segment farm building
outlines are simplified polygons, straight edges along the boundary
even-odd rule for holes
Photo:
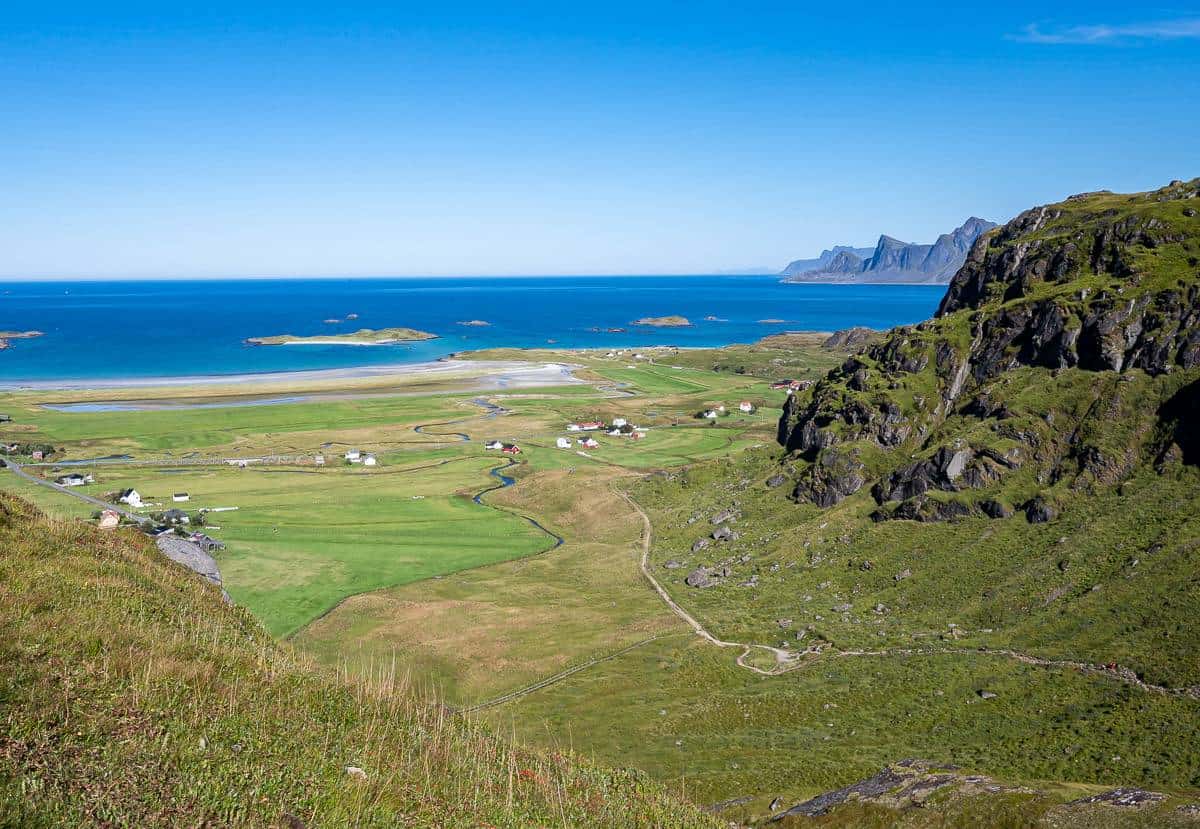
[[[223,550],[225,549],[225,544],[203,533],[196,532],[191,537],[191,541],[199,546],[203,551],[208,552]]]
[[[363,465],[368,466],[377,466],[377,459],[374,454],[368,453],[363,459]]]
[[[556,440],[556,447],[560,449],[568,449],[572,446],[570,439],[565,437],[558,437]]]
[[[497,440],[492,440],[485,443],[485,450],[500,450],[504,448],[504,442]]]
[[[589,449],[596,448],[600,445],[594,438],[589,437],[579,441],[579,445]]]
[[[316,455],[314,458],[314,465],[321,466],[325,465],[325,459],[323,455]]]
[[[361,461],[361,452],[357,449],[350,449],[345,452],[344,459],[353,463]]]
[[[163,513],[163,520],[171,524],[190,524],[190,519],[185,511],[178,509],[170,509]]]
[[[175,502],[186,502],[190,501],[190,494],[186,492],[179,492],[172,495],[172,500]]]
[[[755,407],[748,401],[743,401],[739,403],[739,410],[745,413],[752,413]]]
[[[513,455],[518,454],[522,451],[517,445],[514,444],[510,445],[504,445],[502,449],[502,453]]]
[[[81,486],[94,483],[94,478],[91,474],[71,473],[58,477],[55,482],[59,485],[71,487],[76,486]]]
[[[628,425],[627,419],[623,417],[616,417],[612,419],[611,426],[617,428]]]
[[[117,500],[130,506],[138,509],[144,505],[140,494],[134,489],[126,489],[119,493]]]
[[[114,529],[120,524],[120,514],[114,510],[110,509],[104,509],[101,513],[98,523],[99,529]]]
[[[706,419],[710,419],[714,420],[718,418],[719,414],[717,410],[710,409],[705,411],[702,416]]]

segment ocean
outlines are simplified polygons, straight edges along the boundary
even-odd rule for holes
[[[855,325],[883,328],[931,317],[945,286],[781,284],[776,276],[647,276],[643,277],[565,277],[235,280],[206,281],[17,282],[0,285],[0,330],[41,330],[44,337],[11,341],[11,348],[0,351],[0,382],[9,387],[23,382],[230,375],[425,362],[459,351],[498,347],[621,347],[659,345],[701,347],[752,342],[772,333],[790,330],[834,330]],[[384,346],[249,346],[246,338],[281,334],[318,335],[388,327],[410,327],[439,335],[435,340]],[[694,323],[685,329],[631,326],[635,318],[682,315]],[[461,326],[469,320],[486,320],[488,326]]]

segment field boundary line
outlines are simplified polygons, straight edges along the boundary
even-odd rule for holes
[[[494,698],[468,706],[457,707],[447,706],[456,713],[467,714],[497,706],[532,693],[559,682],[598,664],[615,659],[640,647],[654,641],[681,635],[677,633],[664,633],[644,639],[605,655],[593,658],[531,684]]]

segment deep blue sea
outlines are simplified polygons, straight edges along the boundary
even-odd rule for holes
[[[833,330],[854,325],[882,328],[931,317],[945,289],[941,286],[837,285],[784,285],[774,276],[648,276],[644,277],[563,277],[77,282],[9,283],[0,286],[0,330],[41,330],[45,337],[12,341],[11,349],[0,351],[0,381],[174,377],[335,368],[427,361],[458,351],[499,346],[617,347],[654,345],[709,346],[750,342],[783,330]],[[379,347],[321,346],[254,347],[243,344],[247,337],[282,334],[317,335],[398,326],[438,333],[438,340]],[[683,315],[694,323],[690,328],[639,328],[629,323],[642,316]],[[458,322],[477,319],[491,323],[486,327],[464,327]],[[329,325],[324,319],[342,319],[356,313],[359,319]],[[625,328],[625,333],[606,333],[607,328]]]

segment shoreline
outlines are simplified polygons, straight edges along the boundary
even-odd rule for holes
[[[91,391],[247,384],[255,385],[315,383],[421,377],[454,379],[457,372],[463,380],[495,374],[532,373],[553,365],[573,371],[577,366],[567,363],[535,359],[531,360],[510,359],[494,360],[470,358],[471,354],[510,350],[533,354],[549,352],[564,354],[612,350],[616,346],[546,347],[513,347],[495,346],[476,350],[454,351],[434,360],[318,369],[305,369],[217,374],[166,375],[139,377],[20,379],[10,380],[0,379],[0,393],[58,391]],[[726,342],[719,345],[675,345],[667,343],[651,343],[619,346],[625,352],[671,349],[679,351],[708,350],[750,345],[787,335],[830,336],[830,330],[767,330],[757,339],[750,342]]]
[[[489,375],[546,374],[551,367],[561,373],[570,374],[574,367],[561,363],[509,360],[468,360],[450,356],[432,361],[321,369],[307,369],[254,373],[190,375],[124,378],[76,378],[0,381],[0,392],[39,391],[80,391],[133,389],[181,386],[216,386],[230,384],[260,384],[306,382],[322,382],[420,376],[453,378],[458,373],[465,379]],[[571,382],[582,382],[572,377]]]

